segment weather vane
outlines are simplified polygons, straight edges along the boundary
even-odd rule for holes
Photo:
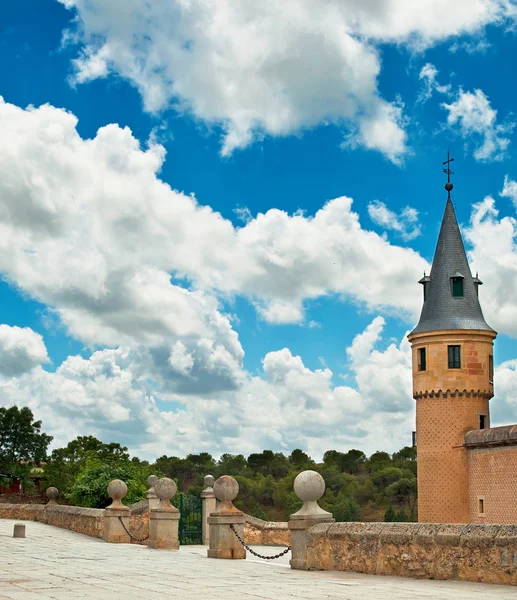
[[[450,174],[454,174],[450,169],[450,163],[455,160],[453,159],[455,158],[450,158],[450,154],[448,150],[448,159],[441,164],[446,165],[448,166],[442,170],[448,175],[448,180],[446,186],[445,184],[445,188],[448,192],[448,193],[450,197],[450,192],[453,188],[453,185],[450,180]]]

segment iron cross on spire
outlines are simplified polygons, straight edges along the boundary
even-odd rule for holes
[[[448,181],[446,185],[445,184],[445,188],[448,192],[448,193],[450,197],[450,192],[453,188],[453,185],[450,180],[450,174],[454,174],[450,169],[450,163],[455,160],[453,159],[455,158],[450,158],[450,154],[448,150],[448,159],[441,164],[446,165],[448,166],[442,170],[448,175]]]

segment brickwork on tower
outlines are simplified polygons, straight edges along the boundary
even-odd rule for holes
[[[517,445],[508,447],[468,449],[468,468],[470,485],[469,492],[469,507],[470,523],[488,523],[517,524]]]
[[[412,334],[409,338],[413,348],[413,395],[417,402],[416,419],[418,461],[418,522],[452,523],[466,523],[470,522],[469,503],[469,487],[467,453],[463,446],[465,434],[470,430],[480,428],[480,414],[485,416],[485,427],[489,426],[489,400],[493,393],[493,387],[489,380],[489,358],[492,354],[492,342],[495,334],[487,331],[459,330]],[[463,368],[448,369],[448,345],[460,345]],[[418,358],[418,351],[425,347],[427,359],[426,369],[421,371]]]

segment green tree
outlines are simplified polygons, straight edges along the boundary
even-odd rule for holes
[[[356,449],[352,449],[341,456],[339,463],[342,471],[345,471],[351,474],[358,473],[361,468],[366,462],[366,455],[361,451]]]
[[[393,500],[395,500],[400,504],[405,504],[409,511],[409,519],[414,521],[416,512],[417,500],[417,480],[415,477],[411,478],[402,477],[386,488],[386,495]]]
[[[294,449],[288,457],[288,461],[296,468],[300,470],[308,468],[314,466],[314,461],[305,452],[300,449]]]
[[[216,476],[218,477],[222,475],[230,475],[234,476],[238,475],[249,476],[251,473],[246,459],[242,454],[234,455],[225,452],[220,458],[216,466]]]
[[[144,499],[147,488],[146,480],[149,475],[154,473],[153,468],[148,465],[138,465],[128,461],[108,462],[103,463],[94,459],[89,459],[74,482],[67,498],[73,505],[94,508],[104,508],[111,503],[107,490],[108,483],[114,479],[121,479],[126,483],[128,491],[123,503],[129,505]]]
[[[359,518],[360,508],[353,498],[340,498],[333,507],[332,512],[334,518],[339,522],[350,522],[357,521]]]
[[[9,408],[0,407],[0,467],[4,469],[10,468],[16,471],[16,466],[23,462],[30,462],[38,464],[46,459],[48,447],[53,438],[46,434],[41,432],[41,421],[35,421],[32,411],[27,406],[20,409],[16,406]]]
[[[56,449],[52,452],[50,460],[45,469],[48,485],[56,486],[64,497],[68,496],[76,479],[88,461],[95,461],[105,464],[129,463],[129,454],[127,448],[117,443],[104,443],[92,436],[80,436],[70,442],[63,448]]]
[[[390,455],[388,453],[381,451],[377,451],[370,456],[367,460],[365,464],[367,471],[371,474],[378,470],[383,469],[389,467],[392,463]]]
[[[384,515],[384,521],[387,522],[394,522],[396,516],[392,506],[390,504],[390,506],[387,510]]]
[[[404,475],[403,470],[395,467],[388,467],[378,471],[373,475],[372,479],[374,483],[379,491],[383,491],[395,482],[401,479]]]

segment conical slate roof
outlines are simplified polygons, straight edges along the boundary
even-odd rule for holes
[[[421,280],[427,287],[426,296],[418,324],[411,334],[437,330],[466,329],[493,331],[485,321],[478,298],[476,286],[481,283],[478,279],[474,279],[471,273],[452,202],[449,195],[447,202],[438,239],[429,280],[425,283]],[[463,277],[463,297],[452,297],[451,277]]]

